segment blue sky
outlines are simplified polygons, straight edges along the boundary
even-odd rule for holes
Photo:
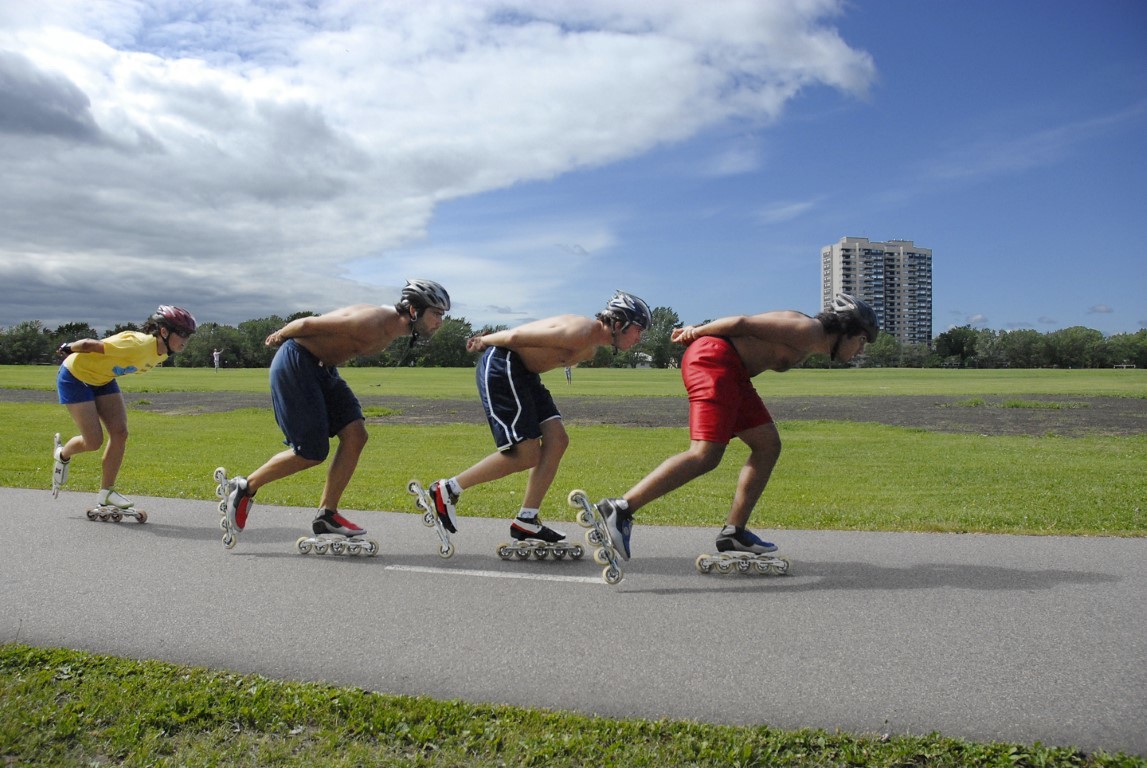
[[[0,323],[87,321],[100,328],[143,319],[157,303],[178,303],[204,321],[229,322],[360,302],[391,303],[406,277],[436,278],[452,292],[456,317],[504,325],[565,312],[593,315],[617,287],[676,310],[684,322],[784,308],[819,311],[820,248],[845,236],[911,240],[934,251],[934,332],[957,326],[1050,331],[1079,324],[1111,334],[1147,328],[1147,271],[1139,246],[1147,207],[1147,4],[1136,0],[853,0],[714,0],[585,0],[369,2],[98,2],[0,0],[0,309]]]

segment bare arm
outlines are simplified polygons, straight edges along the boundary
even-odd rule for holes
[[[472,337],[467,342],[467,351],[478,352],[493,346],[519,350],[523,348],[580,349],[592,346],[596,343],[594,333],[601,326],[598,321],[574,315],[566,315],[525,324],[520,327]]]
[[[750,337],[779,343],[798,348],[808,347],[823,338],[823,328],[817,320],[799,312],[786,310],[769,312],[751,316],[733,316],[721,318],[698,326],[687,326],[672,330],[671,340],[678,343],[687,344],[702,336]]]

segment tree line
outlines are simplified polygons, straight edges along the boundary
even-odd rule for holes
[[[1121,365],[1147,367],[1147,330],[1107,336],[1096,330],[1078,326],[1046,333],[1030,330],[998,331],[961,326],[938,334],[932,345],[899,343],[894,337],[882,332],[857,363],[862,366],[897,367],[1055,368],[1103,368]],[[265,346],[264,338],[291,320],[316,313],[304,312],[284,317],[274,316],[246,321],[234,326],[203,322],[184,350],[167,364],[182,367],[213,367],[213,352],[219,349],[224,368],[267,368],[276,350]],[[508,326],[474,326],[464,318],[447,317],[435,335],[411,347],[409,336],[399,338],[379,354],[350,361],[349,366],[372,366],[473,367],[476,357],[466,351],[466,340],[476,334],[501,330]],[[0,364],[51,364],[59,361],[56,351],[60,344],[84,338],[100,339],[126,330],[140,331],[138,324],[121,324],[102,334],[85,322],[73,322],[49,329],[39,321],[26,321],[9,328],[0,328]],[[639,344],[622,353],[603,347],[582,367],[679,367],[684,348],[670,341],[671,330],[682,325],[678,314],[669,307],[658,307],[652,310],[652,324]],[[804,363],[807,368],[825,368],[835,366],[826,356],[815,356]]]

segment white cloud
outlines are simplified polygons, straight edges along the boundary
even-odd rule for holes
[[[0,116],[0,161],[5,169],[0,194],[0,326],[37,318],[50,324],[84,318],[104,327],[137,317],[161,301],[188,305],[201,319],[226,322],[360,301],[390,301],[405,277],[418,275],[442,281],[466,308],[507,307],[530,313],[571,292],[587,263],[573,249],[558,253],[554,244],[577,244],[592,258],[615,238],[607,224],[522,232],[514,242],[420,249],[416,261],[403,254],[425,236],[437,206],[445,201],[618,161],[691,136],[730,119],[766,124],[781,115],[787,101],[803,88],[823,84],[862,96],[875,75],[871,57],[846,45],[826,22],[839,11],[839,0],[697,3],[689,1],[493,0],[277,2],[103,0],[42,3],[0,0]],[[547,252],[552,263],[524,275],[514,260]],[[742,148],[722,160],[733,170],[757,162],[751,149]],[[102,302],[88,298],[93,285],[113,295]]]
[[[1087,313],[1090,314],[1109,314],[1115,311],[1109,306],[1105,304],[1097,304],[1088,308]]]

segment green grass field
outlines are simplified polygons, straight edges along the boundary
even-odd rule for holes
[[[1053,395],[1147,397],[1147,369],[1015,370],[879,369],[801,370],[781,374],[767,373],[754,380],[760,390],[770,396],[835,396],[918,395],[971,396]],[[438,368],[343,368],[339,371],[356,392],[365,395],[404,396],[474,400],[474,369]],[[684,397],[679,371],[663,369],[595,369],[575,368],[571,385],[567,386],[561,369],[543,375],[546,385],[572,396],[649,396]],[[143,375],[122,377],[120,383],[125,392],[171,391],[206,391],[267,392],[267,371],[263,369],[224,369],[219,372],[204,368],[160,368]],[[0,388],[55,390],[55,366],[0,366]]]
[[[941,736],[893,737],[609,719],[374,694],[368,692],[11,644],[0,646],[0,765],[41,766],[470,766],[942,766],[1147,766],[1141,757],[1012,744],[974,744]],[[759,529],[809,528],[1142,536],[1147,532],[1147,437],[990,437],[944,434],[863,423],[793,422],[780,425],[785,451],[753,522]],[[211,472],[217,464],[248,472],[282,446],[269,410],[174,416],[131,409],[129,453],[118,485],[128,494],[200,499],[207,510],[215,507]],[[757,379],[772,396],[938,395],[968,398],[1007,396],[1023,408],[1032,395],[1146,397],[1147,378],[1142,371],[798,371]],[[370,425],[370,441],[343,508],[414,511],[404,485],[413,476],[425,481],[458,472],[492,450],[486,427]],[[623,491],[663,459],[687,446],[686,430],[571,426],[571,444],[543,513],[550,519],[570,519],[564,493],[576,485],[596,497]],[[48,488],[51,433],[75,431],[60,405],[0,403],[0,486]],[[734,442],[720,468],[639,512],[638,523],[717,526],[723,517],[745,449]],[[472,371],[343,369],[358,393],[472,399]],[[266,371],[161,370],[123,380],[129,406],[150,391],[266,391]],[[576,396],[683,396],[677,372],[576,370],[569,389],[559,371],[549,384]],[[513,477],[467,491],[461,513],[505,518],[517,507],[525,480]],[[259,494],[262,504],[314,505],[324,471],[318,468],[268,486]],[[0,387],[53,389],[54,368],[0,367]],[[73,462],[69,490],[97,490],[99,455],[88,454]]]

